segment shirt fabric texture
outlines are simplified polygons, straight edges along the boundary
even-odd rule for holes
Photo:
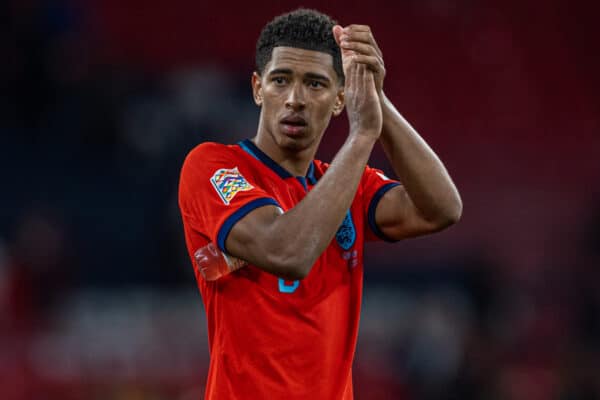
[[[188,252],[193,266],[207,317],[210,362],[205,399],[308,399],[313,400],[352,399],[352,363],[357,339],[363,280],[363,247],[365,241],[387,239],[375,224],[375,210],[379,201],[387,191],[400,183],[384,176],[381,171],[366,167],[350,208],[334,239],[316,262],[307,277],[300,281],[288,281],[250,265],[210,282],[203,279],[194,260],[194,252],[210,242],[216,243],[224,253],[227,236],[236,222],[258,207],[274,204],[286,212],[302,200],[328,168],[328,164],[314,159],[305,177],[295,177],[272,160],[248,139],[235,145],[204,143],[193,149],[185,159],[180,176],[179,201]]]

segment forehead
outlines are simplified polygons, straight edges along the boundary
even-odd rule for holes
[[[264,70],[266,74],[275,69],[289,69],[294,72],[301,73],[311,72],[314,73],[325,74],[333,80],[337,76],[333,66],[333,58],[330,54],[318,51],[302,49],[293,47],[280,46],[273,49],[271,59]]]

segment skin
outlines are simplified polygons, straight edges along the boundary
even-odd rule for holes
[[[380,140],[386,154],[403,186],[397,187],[387,192],[380,202],[376,211],[376,221],[382,232],[389,237],[397,240],[429,233],[441,230],[457,222],[462,214],[462,201],[457,189],[444,166],[438,157],[416,131],[403,117],[385,95],[383,91],[383,85],[386,71],[381,50],[377,44],[369,26],[363,25],[351,25],[345,28],[338,26],[334,27],[334,36],[342,51],[342,59],[345,64],[350,58],[365,64],[373,72],[377,91],[383,111],[383,129]]]
[[[395,240],[441,230],[459,219],[462,207],[458,193],[441,162],[425,142],[397,111],[382,92],[385,70],[381,53],[368,26],[352,25],[345,28],[337,26],[332,30],[341,49],[346,81],[342,88],[333,68],[333,60],[330,54],[288,47],[276,47],[262,75],[255,72],[252,77],[254,100],[261,110],[257,133],[253,140],[258,147],[293,175],[305,175],[332,116],[338,116],[346,106],[350,130],[346,141],[332,161],[328,170],[306,197],[293,208],[284,213],[275,206],[261,207],[248,214],[233,227],[226,241],[227,252],[278,276],[289,279],[302,279],[309,273],[313,264],[330,243],[352,202],[374,144],[380,139],[403,185],[390,190],[383,196],[376,210],[376,220],[383,233]],[[303,129],[291,130],[280,122],[291,116],[302,118],[307,123]]]
[[[253,93],[256,104],[262,108],[257,134],[253,140],[257,146],[282,166],[295,175],[304,175],[317,150],[319,144],[332,116],[337,116],[342,112],[344,104],[344,93],[333,67],[333,60],[329,54],[308,50],[286,47],[276,47],[272,53],[272,58],[265,68],[261,77],[257,72],[253,72],[252,81]],[[283,132],[280,121],[287,116],[299,116],[307,121],[307,126],[300,135],[291,137]]]

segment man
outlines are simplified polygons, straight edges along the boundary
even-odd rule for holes
[[[179,197],[186,238],[207,315],[211,359],[206,390],[206,399],[352,399],[351,367],[357,336],[362,290],[363,242],[378,238],[394,241],[440,230],[459,220],[462,206],[459,194],[439,159],[383,94],[385,70],[382,55],[368,26],[353,25],[343,28],[326,16],[312,10],[301,9],[275,18],[261,31],[256,50],[256,70],[251,77],[254,99],[261,110],[256,137],[233,145],[203,143],[190,152],[182,168]],[[249,262],[247,266],[209,283],[202,278],[194,261],[194,252],[212,241],[225,253]],[[313,159],[331,117],[339,115],[345,106],[349,120],[348,138],[329,165]],[[365,165],[376,141],[380,140],[402,184]]]

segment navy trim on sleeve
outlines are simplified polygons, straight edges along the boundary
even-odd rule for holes
[[[265,197],[253,200],[241,207],[226,219],[219,230],[217,237],[217,245],[221,251],[226,252],[225,245],[226,240],[231,230],[236,223],[250,212],[257,208],[268,205],[274,205],[281,208],[281,207],[274,199]]]
[[[368,223],[373,233],[381,239],[388,242],[397,242],[397,240],[392,239],[386,236],[379,228],[376,223],[375,218],[375,214],[377,206],[379,202],[385,193],[394,187],[401,185],[397,182],[391,182],[386,184],[378,189],[373,196],[370,202],[368,210]]]

